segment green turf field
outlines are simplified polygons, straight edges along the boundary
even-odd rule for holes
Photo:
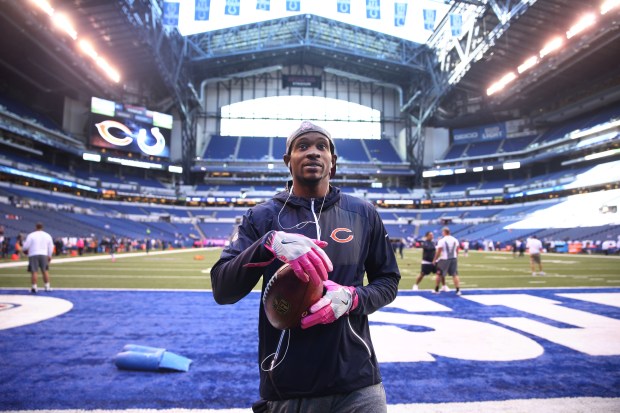
[[[118,254],[115,262],[111,261],[108,255],[78,257],[54,258],[50,270],[53,288],[123,288],[166,289],[210,289],[209,268],[219,257],[220,249],[192,249],[171,251],[131,254]],[[620,287],[620,256],[550,254],[543,254],[544,277],[532,277],[528,257],[513,257],[511,253],[499,252],[470,252],[468,257],[459,256],[459,271],[463,288],[511,288],[562,287]],[[0,288],[7,287],[29,288],[29,275],[26,271],[26,261],[22,261],[16,268],[14,262],[6,260],[0,263]],[[420,268],[421,250],[409,249],[404,251],[404,258],[398,258],[402,278],[400,289],[411,289]],[[427,276],[420,284],[420,290],[431,289],[435,282]],[[42,286],[42,280],[40,276],[38,285]]]

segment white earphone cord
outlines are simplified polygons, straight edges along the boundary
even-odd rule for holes
[[[293,187],[291,185],[291,189],[283,206],[279,212],[277,218],[277,222],[281,229],[286,230],[295,229],[299,229],[303,228],[308,224],[314,223],[316,227],[317,235],[317,239],[321,240],[321,232],[319,224],[319,221],[327,194],[329,191],[329,185],[323,199],[319,212],[318,218],[314,210],[314,198],[312,198],[311,206],[311,210],[315,221],[304,221],[297,224],[291,227],[283,227],[280,221],[280,216],[286,205],[293,191]]]

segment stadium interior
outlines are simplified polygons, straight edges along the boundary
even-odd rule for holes
[[[482,248],[490,241],[502,248],[535,233],[559,251],[569,251],[569,245],[576,242],[596,253],[613,247],[620,238],[620,81],[620,7],[617,2],[568,0],[442,1],[445,11],[421,43],[314,14],[292,13],[280,18],[186,35],[166,21],[166,2],[155,0],[89,0],[21,1],[0,0],[0,223],[8,240],[31,231],[35,221],[45,222],[47,230],[71,247],[77,238],[154,238],[173,246],[224,245],[245,210],[284,189],[289,174],[282,161],[286,136],[260,126],[271,120],[297,126],[303,119],[338,126],[367,122],[354,116],[307,119],[302,107],[294,117],[260,113],[232,114],[236,103],[273,97],[303,96],[352,102],[379,111],[380,136],[334,136],[339,168],[333,184],[376,205],[392,239],[415,240],[448,224],[454,235]],[[229,135],[226,124],[255,124],[254,134]],[[450,23],[450,15],[463,16],[457,31]]]

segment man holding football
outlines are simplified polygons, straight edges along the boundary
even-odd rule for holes
[[[288,137],[283,158],[293,177],[286,190],[275,195],[273,199],[249,209],[245,214],[233,238],[210,271],[214,298],[219,304],[232,304],[246,296],[262,277],[262,291],[275,273],[285,262],[290,265],[301,283],[323,283],[323,295],[300,321],[300,326],[283,332],[273,327],[268,321],[261,301],[259,324],[260,400],[253,407],[254,411],[271,412],[387,412],[386,399],[378,364],[370,337],[368,315],[393,301],[396,296],[400,275],[396,259],[384,226],[375,208],[368,202],[342,193],[328,182],[335,172],[337,156],[330,133],[313,123],[305,121]],[[365,273],[369,282],[363,286]]]

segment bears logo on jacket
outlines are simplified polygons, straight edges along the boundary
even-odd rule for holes
[[[347,243],[353,240],[353,237],[354,239],[353,233],[350,229],[346,228],[336,228],[331,232],[330,237],[330,238],[339,243]],[[341,233],[350,234],[343,237],[341,236],[343,235],[338,235]]]

